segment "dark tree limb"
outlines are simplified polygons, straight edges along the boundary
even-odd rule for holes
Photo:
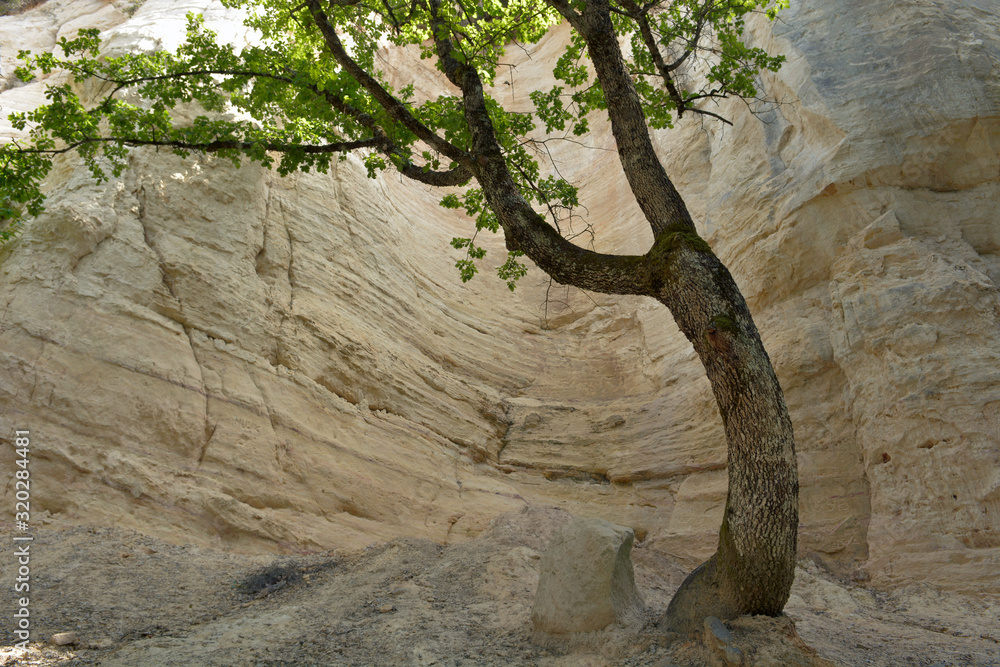
[[[678,118],[682,117],[685,109],[685,102],[680,93],[677,89],[667,65],[663,59],[648,21],[648,11],[644,11],[631,0],[619,0],[639,27],[643,42],[663,82],[665,88],[676,107]]]
[[[385,111],[394,119],[432,148],[453,161],[467,168],[470,166],[470,155],[439,136],[414,117],[407,107],[388,92],[348,54],[329,19],[323,11],[318,0],[307,0],[307,4],[328,48],[340,66],[365,88]]]
[[[710,111],[704,109],[700,109],[695,107],[688,107],[688,110],[698,114],[712,117],[728,125],[732,126],[734,124],[730,120],[720,115]]]
[[[612,25],[608,0],[588,0],[584,13],[578,14],[565,3],[552,0],[546,0],[563,15],[584,39],[606,98],[614,103],[608,103],[608,113],[620,158],[626,177],[639,205],[656,236],[669,229],[678,229],[695,232],[694,222],[683,200],[663,168],[652,144],[640,100],[624,61],[615,31]]]
[[[363,146],[354,146],[376,148],[395,161],[399,172],[411,179],[433,186],[456,186],[466,184],[473,176],[468,169],[460,165],[450,170],[444,171],[433,170],[414,164],[399,147],[389,140],[384,131],[370,114],[362,112],[332,92],[320,89],[315,85],[302,82],[290,76],[253,70],[239,69],[201,69],[169,74],[138,77],[119,80],[97,77],[117,86],[106,96],[110,98],[123,89],[146,82],[210,75],[230,76],[276,80],[298,88],[308,90],[314,94],[323,98],[335,110],[351,118],[360,125],[371,131],[375,137]],[[268,150],[289,150],[276,148]],[[318,152],[312,150],[305,152]]]
[[[432,31],[435,36],[435,47],[445,75],[462,93],[466,120],[472,136],[472,169],[504,231],[508,249],[521,251],[558,282],[608,294],[652,295],[654,290],[650,277],[648,257],[611,255],[594,252],[577,246],[564,238],[535,211],[519,192],[509,171],[486,106],[481,77],[475,67],[463,63],[454,57],[452,44],[437,13],[441,0],[431,0]]]
[[[397,165],[397,169],[400,173],[409,178],[425,184],[437,187],[458,186],[464,185],[470,181],[473,175],[469,170],[460,165],[448,171],[441,171],[424,168],[407,160]]]
[[[178,140],[149,140],[121,137],[89,137],[68,144],[61,149],[21,149],[21,153],[32,153],[54,155],[66,153],[86,144],[105,143],[115,143],[132,147],[162,147],[211,153],[227,150],[247,151],[262,146],[269,151],[281,152],[300,151],[307,154],[324,154],[339,153],[366,148],[377,148],[380,142],[379,138],[345,142],[337,142],[319,145],[293,144],[274,142],[249,142],[234,140],[217,140],[206,142],[189,142]]]

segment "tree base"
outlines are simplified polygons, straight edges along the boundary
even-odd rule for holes
[[[668,665],[708,664],[712,667],[732,667],[736,665],[743,667],[838,667],[835,663],[821,657],[799,637],[794,624],[790,618],[782,614],[776,617],[760,616],[740,616],[725,624],[712,617],[703,623],[701,641],[678,642],[670,654]]]
[[[690,573],[673,597],[660,623],[661,629],[678,634],[691,634],[703,632],[705,617],[714,617],[727,621],[735,618],[742,613],[732,598],[732,594],[727,595],[718,573],[718,554],[716,553],[705,562]]]

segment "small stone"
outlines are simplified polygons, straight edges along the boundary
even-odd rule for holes
[[[720,619],[711,616],[705,618],[704,623],[705,633],[704,642],[709,649],[722,657],[725,665],[733,667],[739,667],[743,665],[743,652],[731,644],[734,638],[728,627]]]
[[[390,591],[390,595],[394,596],[398,596],[404,594],[406,591],[406,589],[402,587],[398,587]]]
[[[733,636],[727,627],[720,619],[710,616],[705,618],[704,623],[706,634],[706,642],[711,636],[720,646],[733,643]]]
[[[723,649],[723,658],[726,664],[733,667],[741,667],[743,664],[743,654],[741,650],[731,645],[726,645]]]
[[[78,643],[78,635],[74,632],[65,632],[61,633],[57,633],[52,636],[49,641],[52,645],[61,646],[72,645]]]
[[[379,610],[382,613],[387,613],[391,612],[395,610],[395,607],[391,604],[385,604],[380,607]]]

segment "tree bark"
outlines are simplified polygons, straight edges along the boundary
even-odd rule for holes
[[[704,366],[723,420],[728,447],[728,496],[716,554],[691,574],[672,599],[662,623],[666,630],[687,633],[700,630],[706,615],[727,619],[744,614],[778,615],[787,601],[794,575],[798,519],[798,482],[792,426],[779,384],[746,303],[731,275],[719,259],[692,236],[674,244],[679,247],[666,254],[662,275],[664,282],[658,297],[671,311],[679,327],[690,340]]]
[[[503,227],[509,248],[521,250],[558,282],[606,293],[648,295],[663,303],[694,347],[706,371],[723,420],[729,455],[729,489],[717,552],[686,579],[674,597],[662,622],[664,630],[687,633],[699,631],[706,616],[730,619],[743,614],[778,615],[787,601],[794,574],[798,519],[798,482],[792,426],[780,387],[746,303],[731,274],[697,232],[685,204],[656,156],[638,97],[624,62],[610,18],[608,0],[588,0],[581,14],[561,0],[549,0],[583,36],[608,101],[608,111],[621,162],[631,188],[655,235],[654,246],[643,257],[623,257],[589,252],[566,241],[534,211],[517,190],[500,149],[485,104],[481,80],[476,69],[453,58],[449,40],[438,36],[435,47],[447,78],[462,91],[466,120],[472,133],[471,169]],[[431,0],[432,14],[440,1]]]
[[[580,13],[562,0],[549,0],[583,37],[608,102],[608,112],[622,165],[632,190],[655,234],[654,248],[647,254],[655,298],[665,304],[695,349],[704,366],[723,419],[728,448],[729,478],[728,496],[717,552],[686,579],[670,604],[662,623],[666,630],[691,633],[700,629],[705,615],[727,619],[743,614],[779,614],[787,601],[794,574],[798,517],[798,481],[792,427],[781,389],[748,308],[731,274],[696,232],[687,208],[656,157],[639,99],[624,62],[611,20],[608,0],[588,0]]]

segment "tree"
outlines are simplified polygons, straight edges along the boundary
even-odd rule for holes
[[[442,205],[466,210],[479,230],[503,231],[509,256],[498,272],[512,289],[527,268],[519,259],[525,255],[557,282],[599,292],[649,296],[666,305],[704,364],[723,420],[729,454],[729,492],[717,552],[684,581],[664,619],[666,630],[696,631],[706,615],[778,614],[788,599],[796,555],[798,486],[792,426],[777,379],[744,299],[729,271],[697,232],[692,217],[654,151],[649,131],[700,113],[727,122],[703,105],[729,95],[753,97],[759,70],[776,70],[782,60],[743,43],[744,21],[751,12],[775,17],[776,7],[760,0],[543,0],[305,0],[297,4],[276,0],[223,0],[249,11],[248,25],[260,31],[262,42],[239,51],[218,41],[197,16],[189,16],[188,40],[175,52],[102,56],[96,29],[59,43],[63,56],[22,54],[21,79],[63,68],[77,81],[97,79],[105,88],[96,101],[85,105],[70,83],[48,86],[49,105],[10,117],[30,138],[0,148],[0,216],[9,219],[8,235],[22,217],[42,211],[41,183],[56,154],[77,150],[97,179],[122,173],[130,146],[165,146],[183,154],[198,150],[277,167],[280,174],[326,168],[346,151],[362,151],[370,175],[390,167],[426,185],[467,187],[443,196]],[[536,121],[549,133],[587,134],[590,122],[603,122],[609,119],[625,176],[655,238],[645,256],[604,255],[575,245],[558,232],[560,220],[577,204],[577,190],[563,179],[544,174],[532,148]],[[507,47],[536,42],[560,19],[569,22],[573,37],[553,69],[559,86],[531,92],[535,113],[510,112],[488,93]],[[376,68],[376,52],[388,44],[418,48],[422,58],[432,58],[454,92],[417,104],[412,85],[394,90]],[[464,281],[472,277],[484,252],[472,236],[451,242],[466,255],[456,263]],[[196,102],[208,112],[183,125],[174,121],[170,111],[181,102]]]

